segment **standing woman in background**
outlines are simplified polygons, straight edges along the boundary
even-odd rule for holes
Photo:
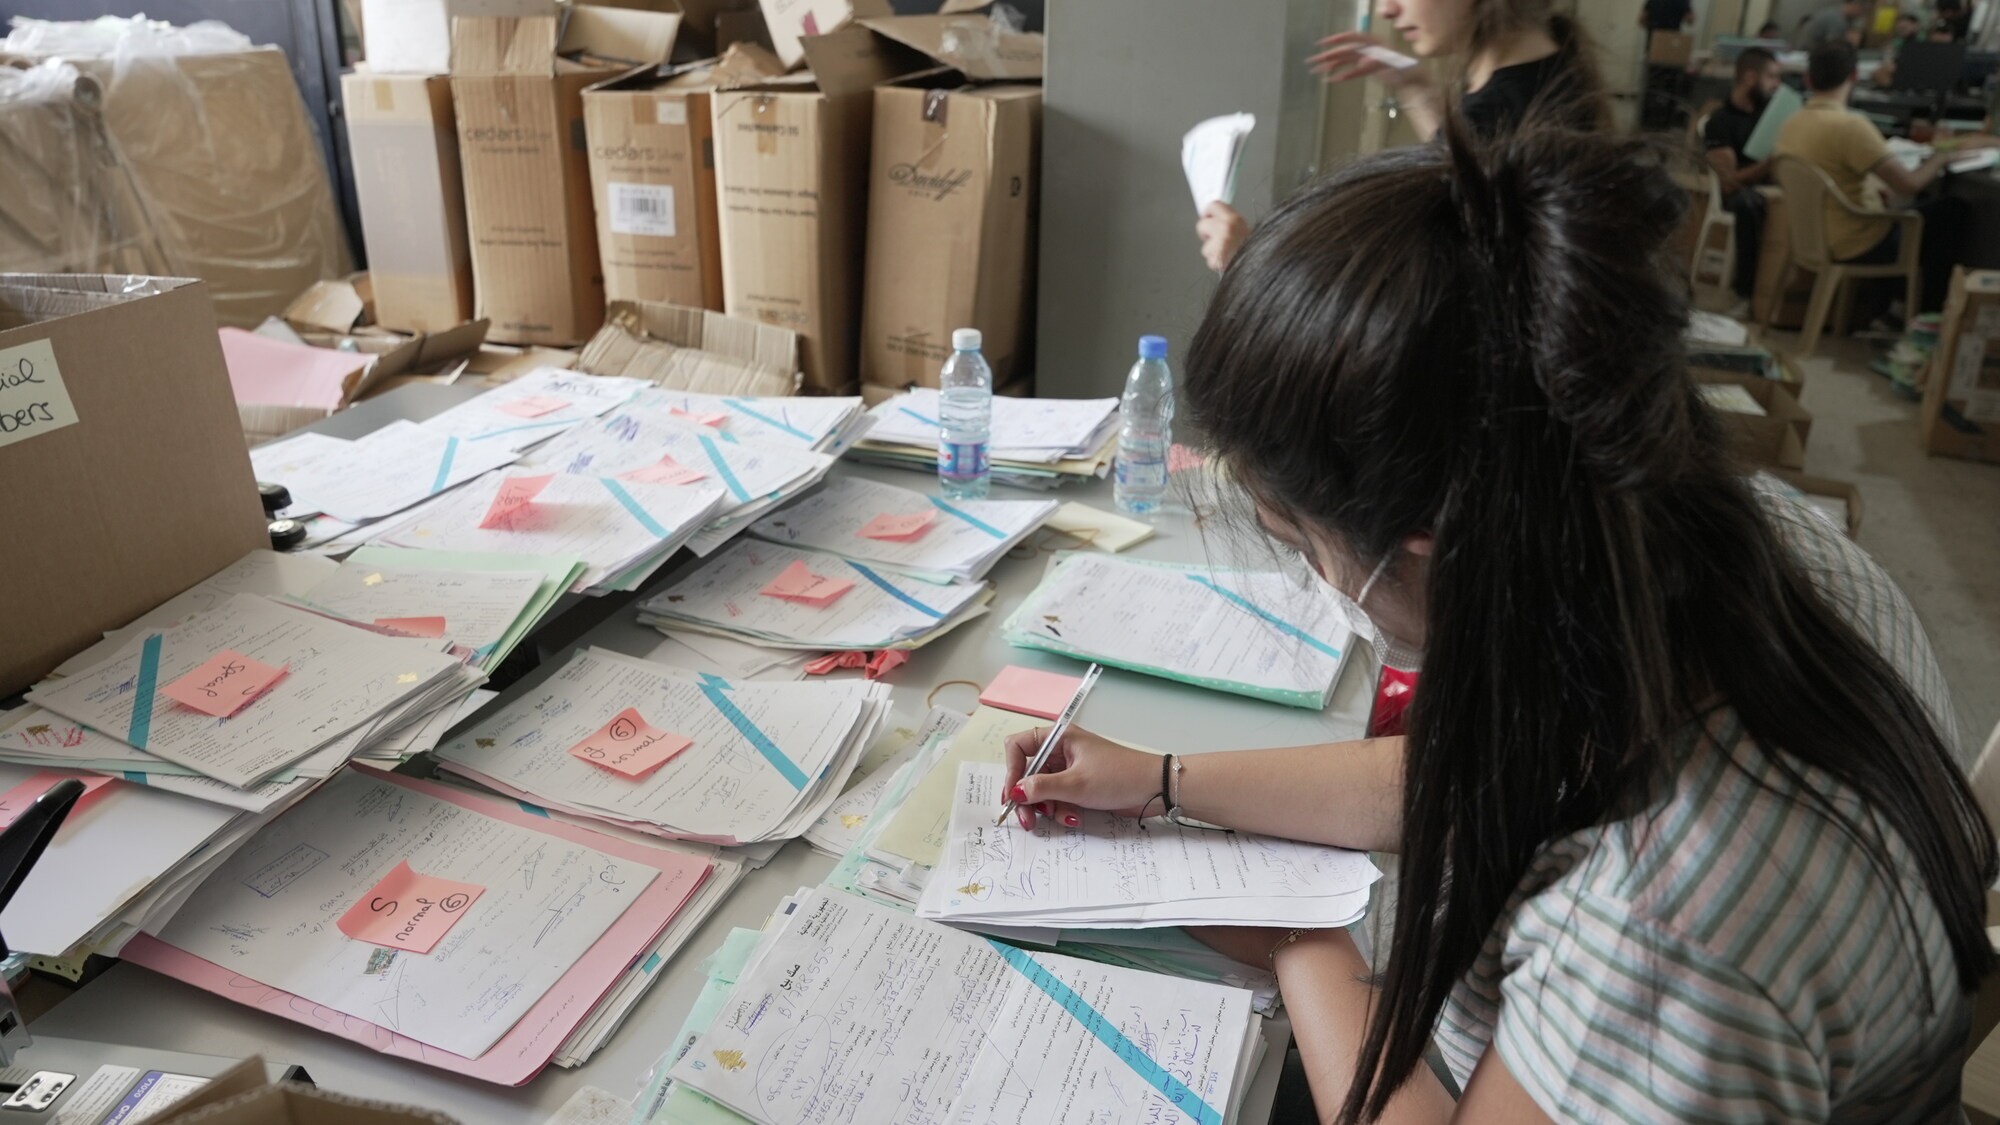
[[[1420,59],[1455,57],[1459,62],[1457,108],[1476,135],[1486,139],[1514,131],[1531,117],[1586,131],[1609,128],[1609,110],[1593,54],[1571,17],[1554,13],[1548,0],[1379,0],[1376,17],[1393,25]],[[1399,66],[1367,52],[1388,50],[1380,40],[1363,32],[1342,32],[1324,40],[1308,64],[1332,83],[1374,76],[1390,89],[1422,140],[1434,140],[1446,111],[1448,92],[1423,66]],[[1205,208],[1196,228],[1205,261],[1217,273],[1225,269],[1250,232],[1249,223],[1231,206],[1216,201]]]

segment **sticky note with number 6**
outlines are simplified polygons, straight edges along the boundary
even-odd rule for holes
[[[598,729],[570,748],[569,754],[593,765],[636,779],[650,773],[693,744],[691,738],[654,728],[633,708],[628,707]]]
[[[485,891],[483,886],[422,874],[412,869],[406,861],[401,861],[336,921],[343,934],[360,941],[417,954],[428,954]]]

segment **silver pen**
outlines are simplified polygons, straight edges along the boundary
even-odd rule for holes
[[[1044,767],[1054,748],[1059,742],[1081,709],[1087,696],[1103,671],[1100,665],[1092,663],[1078,688],[1051,728],[1024,772],[1023,779],[1037,775]],[[1017,804],[1009,797],[1004,803],[995,827],[1005,823],[1008,816],[1016,810]]]

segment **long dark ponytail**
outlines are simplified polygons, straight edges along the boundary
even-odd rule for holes
[[[1715,698],[1726,699],[1789,776],[1788,798],[1813,803],[1889,873],[1888,833],[1904,843],[1946,928],[1966,990],[1994,964],[1982,923],[1982,889],[1996,877],[1995,843],[1935,722],[1884,658],[1832,608],[1783,545],[1762,504],[1730,461],[1683,363],[1684,291],[1663,260],[1682,197],[1649,148],[1610,137],[1531,129],[1478,146],[1454,122],[1444,143],[1377,154],[1303,189],[1257,229],[1225,276],[1189,354],[1187,392],[1194,419],[1257,499],[1287,518],[1332,532],[1362,567],[1391,554],[1414,532],[1431,534],[1424,677],[1408,716],[1396,933],[1344,1118],[1373,1119],[1418,1064],[1447,996],[1469,968],[1538,851],[1553,839],[1632,813],[1671,779],[1667,741]],[[1805,769],[1824,770],[1867,802],[1867,815],[1851,817],[1805,781]]]

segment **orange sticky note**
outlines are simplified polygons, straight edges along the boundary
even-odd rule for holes
[[[900,514],[878,514],[857,532],[857,536],[881,540],[909,542],[922,537],[936,522],[938,511],[931,509],[920,513]]]
[[[425,955],[443,938],[486,889],[479,885],[420,874],[403,860],[336,921],[339,929],[349,937],[369,943]]]
[[[443,616],[421,616],[419,617],[392,617],[375,619],[374,624],[412,637],[439,638],[445,636],[446,620]]]
[[[288,667],[274,667],[226,648],[192,671],[161,689],[161,694],[183,705],[218,718],[229,718],[267,690],[288,672]]]
[[[554,473],[529,477],[510,477],[504,479],[487,512],[478,526],[483,529],[510,529],[539,494],[554,478]]]
[[[670,414],[690,419],[701,425],[713,428],[720,428],[727,421],[727,415],[719,412],[713,412],[693,413],[678,407],[670,407]]]
[[[663,456],[659,462],[618,474],[620,479],[643,483],[686,484],[705,479],[706,473],[678,464],[671,456]]]
[[[498,405],[497,409],[506,413],[525,418],[535,418],[567,407],[569,403],[561,399],[548,396],[532,395],[509,400]]]
[[[645,776],[693,744],[691,738],[654,728],[633,708],[628,707],[570,749],[570,754],[591,764],[634,778]]]
[[[795,561],[759,592],[763,595],[796,601],[824,608],[854,586],[853,582],[816,574],[802,561]]]
[[[1081,678],[1010,665],[1004,668],[987,686],[978,699],[983,705],[1052,720],[1059,716],[1082,683]]]

